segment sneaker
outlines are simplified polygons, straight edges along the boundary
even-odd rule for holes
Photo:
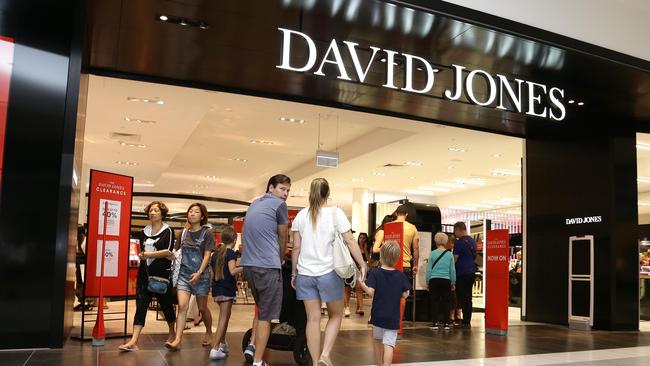
[[[216,349],[214,348],[211,349],[209,356],[211,360],[219,360],[224,359],[227,357],[227,353],[220,347]]]
[[[356,313],[357,314],[360,316],[364,316],[364,314],[365,314],[363,310],[357,310]]]
[[[446,323],[445,323],[443,327],[443,328],[445,331],[449,331],[451,328],[450,324]]]
[[[220,342],[219,347],[224,353],[228,354],[229,352],[229,348],[227,343],[221,343]]]
[[[462,329],[467,330],[471,329],[471,324],[467,323],[463,323],[461,327]]]
[[[430,329],[434,331],[435,331],[439,330],[439,326],[440,327],[438,323],[435,323]]]
[[[257,364],[253,363],[253,366],[269,366],[269,364],[262,360],[262,362],[261,360],[259,364]]]
[[[351,312],[350,311],[349,307],[345,307],[344,312],[344,316],[346,317],[350,317]]]
[[[244,356],[248,364],[252,364],[253,363],[256,349],[254,345],[253,344],[249,344],[244,352]]]

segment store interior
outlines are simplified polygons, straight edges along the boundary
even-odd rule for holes
[[[248,203],[263,193],[269,176],[282,172],[292,178],[291,192],[287,202],[290,209],[306,207],[309,183],[316,177],[325,177],[332,187],[331,204],[339,206],[346,212],[356,233],[373,231],[372,217],[378,225],[385,213],[404,201],[440,210],[442,229],[448,232],[455,221],[470,223],[470,234],[481,240],[487,223],[492,228],[508,228],[511,234],[511,262],[521,287],[521,256],[522,166],[523,140],[519,138],[364,112],[245,95],[91,75],[89,79],[84,140],[79,224],[85,224],[89,171],[95,169],[134,177],[134,188],[132,230],[140,230],[147,222],[142,210],[151,200],[160,199],[170,208],[170,226],[179,228],[183,225],[185,212],[190,203],[200,201],[208,207],[211,222],[216,230],[244,216]],[[338,155],[336,167],[317,166],[317,151]],[[475,287],[475,307],[483,308],[481,283]],[[367,211],[372,202],[378,211],[372,214]],[[511,306],[520,306],[520,299],[513,299]],[[520,316],[516,308],[514,319]]]

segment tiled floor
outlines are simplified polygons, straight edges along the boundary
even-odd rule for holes
[[[427,324],[419,324],[414,328],[407,327],[397,347],[394,362],[413,365],[459,365],[463,366],[486,365],[621,365],[630,366],[650,364],[650,326],[643,323],[641,332],[591,332],[569,331],[567,327],[525,323],[517,320],[517,310],[512,308],[510,329],[506,337],[486,335],[482,328],[482,314],[478,313],[473,321],[474,328],[469,331],[434,332],[428,329]],[[200,346],[200,341],[205,328],[201,325],[188,331],[180,351],[171,353],[163,347],[166,328],[164,321],[156,321],[154,312],[150,312],[147,325],[139,343],[140,351],[129,353],[118,353],[117,347],[124,339],[108,339],[104,347],[93,348],[90,343],[71,339],[62,350],[29,350],[0,352],[0,365],[64,365],[79,366],[112,365],[139,366],[158,365],[162,366],[183,365],[243,365],[244,361],[241,352],[241,340],[252,319],[252,306],[236,305],[227,338],[231,348],[231,355],[226,361],[210,362],[208,357],[209,349]],[[366,305],[366,316],[345,319],[331,358],[335,365],[369,365],[374,363],[372,348],[371,331],[367,324],[368,307]],[[265,357],[273,365],[294,365],[291,352],[270,350]],[[110,311],[116,311],[119,305],[112,302]],[[119,328],[123,323],[117,323],[106,327]],[[212,308],[214,315],[218,317],[218,310]]]

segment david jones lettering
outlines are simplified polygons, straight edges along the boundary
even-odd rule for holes
[[[343,40],[344,46],[339,45],[336,39],[332,39],[324,53],[319,54],[314,41],[305,33],[283,28],[278,28],[282,33],[282,52],[280,65],[276,65],[277,68],[296,72],[309,72],[317,76],[325,76],[324,67],[328,64],[334,65],[337,72],[336,78],[343,80],[364,83],[373,62],[378,59],[385,60],[385,81],[382,87],[420,94],[430,93],[435,85],[437,69],[433,68],[430,62],[419,56],[369,45],[370,57],[366,64],[362,64],[358,52],[358,43]],[[566,117],[566,109],[563,101],[565,93],[563,89],[516,78],[512,84],[504,75],[498,74],[494,76],[487,72],[479,69],[469,70],[462,65],[452,64],[454,85],[444,91],[442,97],[455,102],[465,96],[467,100],[476,105],[495,107],[501,110],[523,113],[527,115],[561,121]],[[299,65],[291,63],[291,53],[298,43],[308,48],[307,60]],[[395,85],[395,65],[398,58],[404,59],[404,85]],[[487,89],[486,96],[479,96],[474,90],[474,84],[484,82]],[[424,76],[424,86],[417,88],[414,82],[414,75]],[[352,62],[354,80],[345,65],[344,57]],[[505,104],[506,97],[510,102],[510,109]]]

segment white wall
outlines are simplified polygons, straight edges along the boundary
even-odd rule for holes
[[[515,21],[576,39],[650,61],[650,49],[647,38],[650,33],[650,0],[546,0],[542,1],[526,0],[492,0],[488,1],[466,0],[444,0],[451,3]]]

